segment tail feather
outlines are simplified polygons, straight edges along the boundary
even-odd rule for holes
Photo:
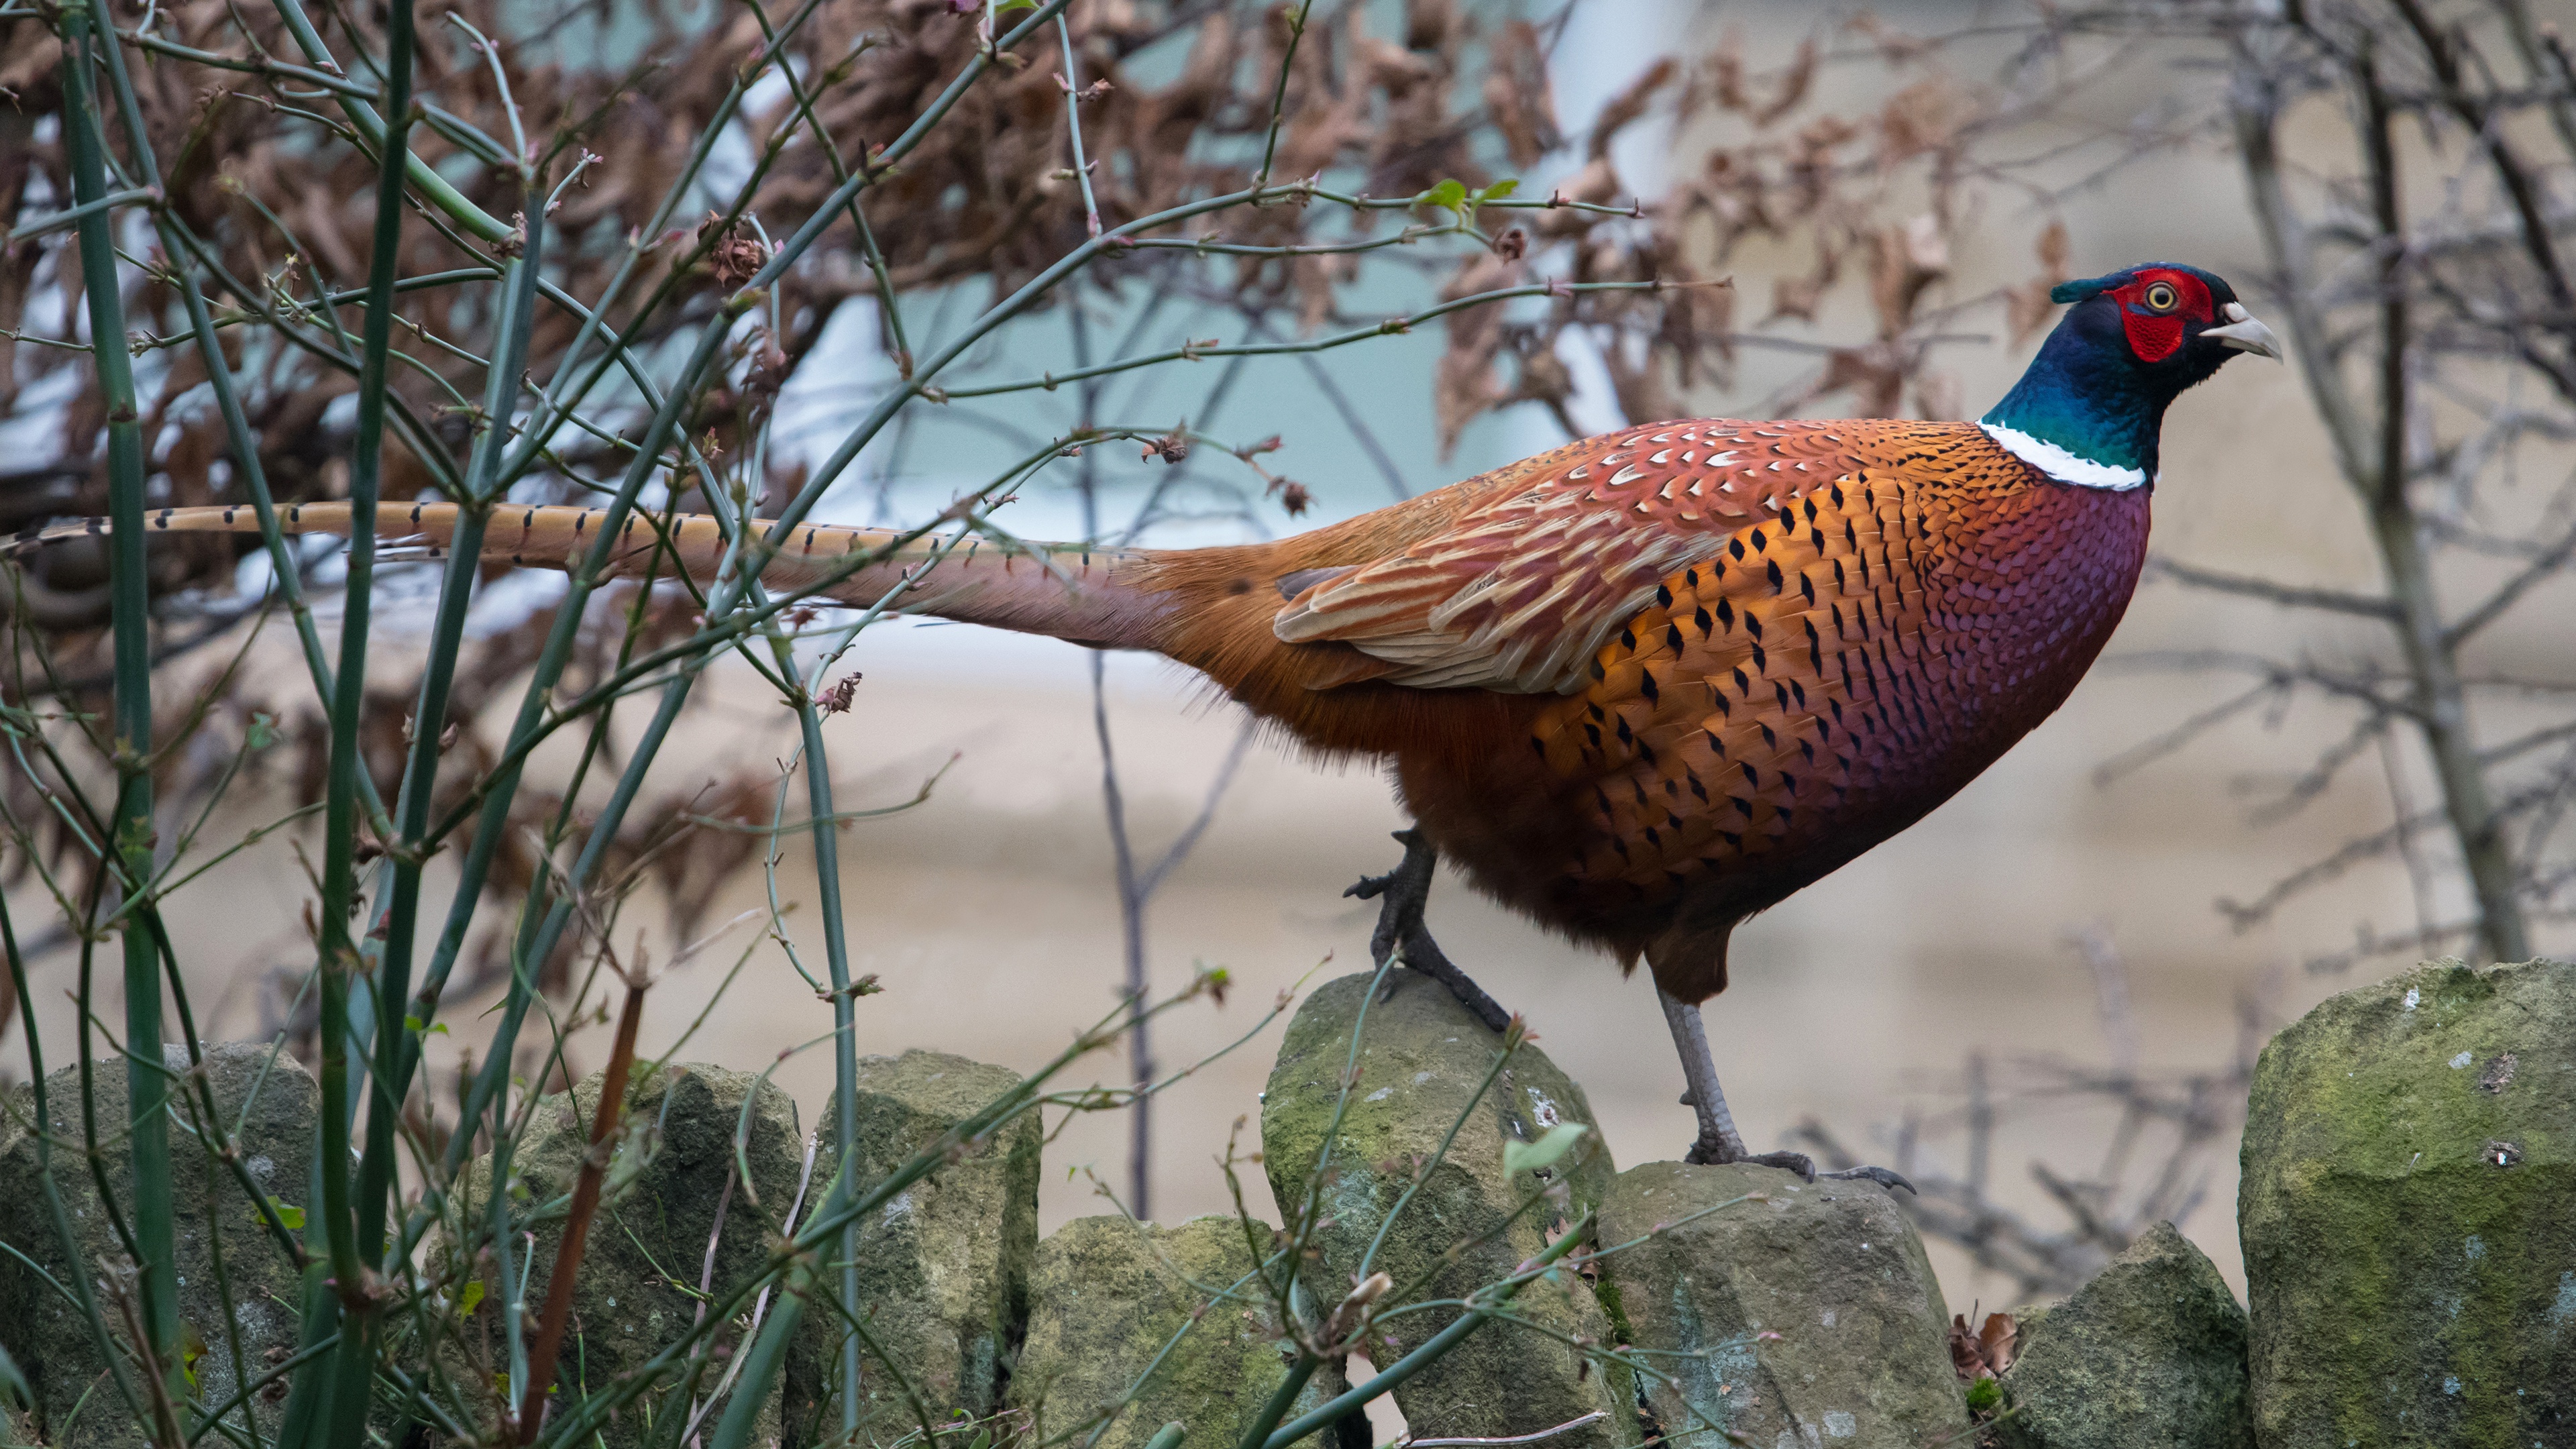
[[[1004,548],[981,536],[910,538],[893,531],[812,524],[790,532],[762,577],[776,591],[822,585],[817,598],[863,608],[887,601],[889,609],[1065,638],[1103,647],[1154,648],[1170,602],[1147,583],[1152,571],[1148,552],[1037,542]],[[606,511],[562,506],[507,505],[494,509],[478,552],[484,560],[568,571],[594,547]],[[609,565],[612,576],[684,571],[702,584],[713,582],[724,557],[725,539],[714,519],[704,514],[673,515],[668,524],[630,510]],[[379,504],[375,526],[387,557],[446,558],[461,516],[453,503]],[[147,533],[258,533],[256,511],[239,505],[164,509],[145,515]],[[348,536],[354,515],[348,503],[292,505],[277,512],[285,534]],[[92,517],[23,530],[0,546],[0,558],[18,558],[59,541],[108,534],[110,520]],[[758,520],[755,538],[774,531],[770,521]]]

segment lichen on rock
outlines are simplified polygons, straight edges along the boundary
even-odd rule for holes
[[[1874,1183],[1802,1179],[1786,1170],[1748,1164],[1701,1166],[1661,1161],[1620,1173],[1602,1206],[1604,1293],[1614,1293],[1630,1341],[1670,1381],[1648,1380],[1643,1397],[1660,1433],[1676,1442],[1904,1449],[1968,1433],[1968,1416],[1946,1345],[1947,1310],[1917,1235],[1887,1191]]]
[[[769,1219],[783,1222],[798,1189],[804,1159],[795,1103],[783,1090],[748,1073],[689,1063],[641,1073],[628,1086],[624,1134],[574,1282],[572,1327],[561,1352],[553,1412],[558,1415],[635,1372],[695,1324],[703,1301],[724,1302],[770,1262]],[[522,1210],[571,1193],[589,1145],[605,1074],[595,1073],[533,1105],[529,1129],[511,1159],[511,1176],[523,1186]],[[609,1449],[649,1442],[648,1413],[688,1412],[685,1404],[655,1401],[679,1385],[677,1374],[666,1374],[611,1414],[595,1441]],[[543,1297],[565,1222],[558,1216],[538,1223],[529,1259],[511,1264],[527,1271],[531,1300]],[[465,1333],[486,1335],[478,1351],[488,1359],[499,1352],[499,1284],[486,1281],[481,1309],[465,1318]],[[461,1191],[464,1205],[489,1202],[491,1169],[488,1155],[471,1164]],[[740,1160],[749,1164],[750,1192],[740,1180],[735,1137],[746,1129]],[[771,1385],[737,1385],[734,1391],[770,1391]]]
[[[1110,1215],[1072,1221],[1037,1245],[1028,1333],[1010,1384],[1010,1404],[1031,1414],[1035,1443],[1065,1433],[1110,1408],[1117,1414],[1104,1428],[1075,1438],[1099,1449],[1142,1449],[1165,1423],[1182,1422],[1190,1445],[1234,1445],[1288,1372],[1273,1304],[1254,1274],[1255,1250],[1238,1219],[1206,1216],[1167,1229]],[[1289,1416],[1318,1408],[1345,1387],[1337,1370],[1327,1369],[1308,1381]],[[1368,1444],[1366,1416],[1354,1414],[1321,1439],[1319,1449]],[[1253,1237],[1268,1252],[1272,1229],[1256,1222]]]
[[[183,1349],[201,1403],[232,1400],[240,1387],[226,1316],[238,1334],[243,1372],[255,1380],[297,1343],[298,1272],[291,1257],[261,1225],[234,1174],[175,1124],[170,1134],[177,1280]],[[140,1443],[142,1435],[107,1377],[90,1329],[77,1307],[11,1255],[0,1255],[0,1338],[31,1380],[46,1444],[62,1449]],[[125,1259],[79,1152],[83,1134],[79,1068],[65,1066],[45,1079],[54,1146],[53,1175],[83,1260],[69,1265],[37,1182],[37,1141],[28,1131],[35,1094],[25,1086],[10,1092],[0,1148],[0,1239],[25,1253],[59,1283],[80,1272],[95,1281]],[[300,1064],[262,1043],[222,1043],[202,1047],[208,1085],[254,1183],[285,1205],[301,1206],[308,1195],[319,1089]],[[131,1156],[125,1133],[129,1094],[123,1062],[110,1057],[94,1069],[95,1115],[106,1177],[124,1204],[131,1204]],[[254,1391],[250,1402],[263,1434],[275,1433],[284,1395]],[[184,1044],[164,1045],[164,1063],[175,1074],[192,1066]],[[197,1120],[193,1089],[178,1109],[182,1123]],[[229,1292],[213,1271],[213,1250],[220,1248]]]
[[[895,1438],[926,1413],[937,1424],[959,1414],[981,1419],[998,1409],[1016,1327],[1026,1310],[1029,1265],[1036,1243],[1040,1126],[1033,1115],[1018,1118],[986,1140],[959,1148],[953,1159],[861,1220],[857,1241],[857,1306],[876,1345],[902,1366],[912,1394],[862,1345],[860,1417]],[[896,1057],[861,1057],[857,1066],[852,1193],[863,1193],[1021,1083],[1015,1072],[952,1054],[913,1050]],[[789,1360],[786,1402],[789,1444],[829,1442],[840,1433],[843,1419],[837,1387],[846,1326],[833,1311],[808,1311]],[[839,1135],[837,1105],[824,1109],[813,1172],[818,1193],[837,1168]]]
[[[2498,1449],[2576,1442],[2576,1053],[2576,965],[2543,961],[2481,968],[2444,960],[2329,999],[2268,1044],[2257,1067],[2243,1149],[2238,1219],[2248,1278],[2255,1437],[2268,1449],[2363,1449],[2416,1444]]]
[[[1594,1122],[1583,1092],[1534,1046],[1520,1045],[1489,1092],[1476,1096],[1504,1043],[1434,980],[1400,968],[1388,974],[1384,999],[1368,1003],[1371,975],[1353,975],[1322,985],[1302,1004],[1287,1030],[1265,1094],[1262,1121],[1266,1168],[1284,1219],[1293,1224],[1312,1190],[1321,1212],[1304,1281],[1320,1312],[1350,1293],[1363,1257],[1421,1164],[1432,1163],[1454,1123],[1457,1134],[1371,1262],[1401,1283],[1428,1276],[1419,1296],[1450,1299],[1505,1278],[1598,1204],[1614,1170],[1596,1135],[1548,1168],[1504,1172],[1505,1144],[1534,1142],[1555,1126]],[[1556,1449],[1602,1449],[1637,1442],[1633,1385],[1625,1368],[1593,1364],[1568,1339],[1609,1347],[1615,1335],[1589,1280],[1569,1268],[1533,1282],[1512,1302],[1513,1312],[1547,1331],[1491,1322],[1394,1393],[1412,1431],[1428,1437],[1507,1436],[1542,1431],[1600,1409],[1603,1419],[1548,1441]],[[1372,1350],[1381,1365],[1418,1346],[1457,1316],[1442,1310],[1407,1315],[1384,1326],[1388,1343]],[[1355,1084],[1325,1175],[1316,1178],[1363,1002],[1368,1007]]]
[[[2012,1412],[1999,1421],[2000,1438],[2013,1449],[2159,1449],[2182,1444],[2198,1449],[2252,1449],[2247,1377],[2246,1316],[2212,1262],[2169,1223],[2157,1223],[2069,1299],[2042,1312],[2022,1315],[2015,1360],[2002,1379]]]

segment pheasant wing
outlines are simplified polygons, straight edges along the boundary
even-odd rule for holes
[[[1855,466],[1842,435],[1851,424],[1706,420],[1637,427],[1564,452],[1565,463],[1401,552],[1327,578],[1299,592],[1274,618],[1274,634],[1285,643],[1340,641],[1396,667],[1379,678],[1414,687],[1570,694],[1582,690],[1596,651],[1655,598],[1668,577],[1727,548],[1732,536],[1792,507],[1804,494],[1824,489]]]

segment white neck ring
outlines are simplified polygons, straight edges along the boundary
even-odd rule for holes
[[[2051,478],[2071,485],[2113,491],[2128,491],[2145,485],[2151,480],[2143,469],[2113,465],[2081,457],[2060,445],[2036,437],[2006,425],[1981,421],[1978,426],[1999,446]]]

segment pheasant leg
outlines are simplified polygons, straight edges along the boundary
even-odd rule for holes
[[[1683,1161],[1703,1165],[1741,1162],[1787,1169],[1812,1182],[1819,1177],[1873,1180],[1890,1189],[1900,1186],[1914,1193],[1913,1184],[1889,1169],[1864,1166],[1819,1175],[1808,1155],[1792,1151],[1750,1154],[1726,1104],[1718,1082],[1700,1008],[1678,1000],[1658,987],[1657,995],[1680,1056],[1688,1089],[1681,1102],[1694,1108],[1699,1124],[1699,1133]]]
[[[1417,828],[1395,833],[1394,838],[1407,848],[1399,866],[1386,876],[1366,877],[1345,892],[1346,897],[1382,900],[1381,915],[1371,938],[1372,962],[1382,965],[1400,947],[1404,965],[1441,983],[1489,1028],[1499,1033],[1508,1025],[1511,1015],[1445,957],[1423,923],[1423,911],[1437,864],[1437,852]]]

